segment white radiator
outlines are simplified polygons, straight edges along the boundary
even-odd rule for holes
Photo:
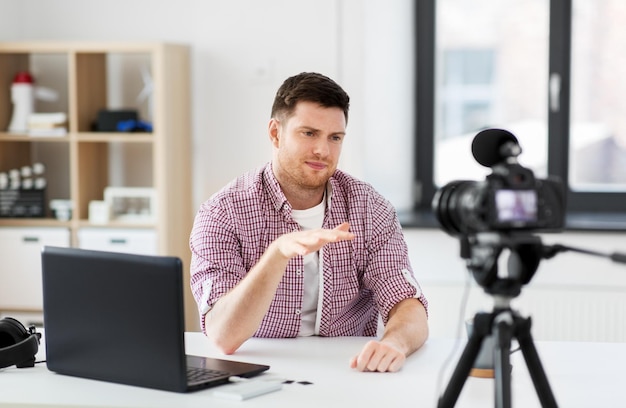
[[[532,323],[531,332],[535,340],[618,342],[626,342],[626,291],[620,288],[591,288],[584,291],[579,288],[555,287],[544,287],[538,288],[524,287],[521,294],[512,301],[512,308],[525,317],[531,317]],[[448,284],[436,285],[422,285],[429,302],[429,321],[431,337],[464,337],[466,333],[463,324],[459,330],[459,321],[470,318],[478,311],[491,311],[493,307],[493,298],[476,285],[472,285],[463,318],[459,319],[464,289],[461,285]]]
[[[542,340],[596,341],[601,342],[626,342],[626,293],[622,291],[616,291],[606,287],[601,290],[593,289],[582,291],[578,288],[558,288],[550,289],[543,288],[524,291],[517,300],[521,314],[531,316],[533,324],[532,332],[535,339]]]

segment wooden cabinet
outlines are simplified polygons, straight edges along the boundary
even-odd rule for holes
[[[79,231],[93,227],[133,229],[155,231],[157,254],[179,256],[186,267],[185,279],[188,279],[189,250],[188,243],[193,217],[191,197],[189,48],[185,45],[164,43],[22,42],[0,43],[0,173],[39,162],[45,164],[47,184],[45,195],[47,205],[52,200],[70,200],[73,209],[69,220],[56,220],[48,207],[44,218],[0,218],[0,227],[64,227],[70,231],[70,245],[79,246]],[[67,134],[62,136],[34,136],[24,133],[8,133],[13,107],[10,90],[15,74],[19,71],[30,71],[35,79],[35,85],[50,88],[58,94],[54,102],[36,101],[36,112],[65,112],[67,116]],[[153,188],[156,202],[154,221],[149,223],[113,219],[105,225],[89,223],[89,205],[91,201],[103,201],[105,187]],[[153,125],[151,132],[99,132],[92,129],[100,110],[137,108],[141,119]],[[185,291],[187,329],[197,329],[197,312],[187,283]],[[148,98],[138,99],[140,92],[150,90]],[[2,285],[11,285],[13,281],[3,279]]]

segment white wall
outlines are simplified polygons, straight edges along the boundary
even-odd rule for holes
[[[0,39],[6,41],[20,38],[22,33],[21,26],[16,16],[21,15],[21,8],[18,2],[18,1],[12,0],[8,1],[0,1]]]
[[[265,131],[275,90],[286,77],[302,71],[319,71],[332,77],[342,84],[352,98],[351,116],[341,165],[346,170],[373,183],[405,208],[409,201],[410,150],[401,145],[412,136],[412,43],[409,35],[412,25],[412,2],[408,0],[385,1],[381,0],[262,0],[181,0],[177,1],[129,0],[89,1],[77,0],[3,0],[0,21],[5,20],[11,24],[0,24],[0,40],[97,40],[110,41],[159,40],[188,43],[192,48],[193,170],[194,209],[211,194],[240,173],[269,160],[271,150]],[[392,169],[404,164],[406,171]],[[389,143],[396,151],[380,146]]]

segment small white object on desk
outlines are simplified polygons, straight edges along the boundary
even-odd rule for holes
[[[240,380],[236,382],[218,387],[213,393],[215,397],[239,401],[244,400],[272,392],[277,391],[282,389],[282,382],[273,380],[274,381],[267,381],[259,379],[253,379],[249,380]]]

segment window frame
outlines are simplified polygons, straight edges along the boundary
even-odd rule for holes
[[[614,192],[577,192],[570,189],[568,172],[569,164],[570,92],[571,78],[572,0],[550,0],[549,9],[549,75],[559,75],[561,84],[558,110],[548,109],[548,174],[560,177],[566,187],[567,197],[565,230],[626,230],[626,193]],[[435,89],[436,33],[436,0],[421,0],[415,3],[415,102],[415,116],[416,120],[414,152],[415,162],[413,178],[414,182],[414,210],[401,215],[401,221],[404,226],[432,227],[439,226],[432,212],[431,203],[437,189],[434,182]],[[547,89],[546,96],[550,96]]]

